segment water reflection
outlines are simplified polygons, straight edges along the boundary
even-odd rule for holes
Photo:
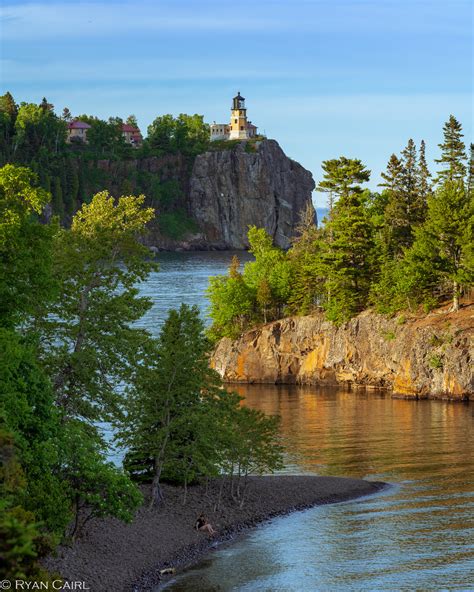
[[[435,590],[474,590],[474,462],[472,406],[432,401],[417,402],[392,399],[384,393],[259,385],[234,387],[246,400],[246,405],[282,416],[281,431],[292,454],[288,457],[285,473],[311,472],[320,474],[362,477],[387,481],[398,484],[386,492],[357,501],[322,507],[276,520],[237,541],[234,545],[216,551],[202,564],[179,577],[166,588],[173,591],[256,591]]]

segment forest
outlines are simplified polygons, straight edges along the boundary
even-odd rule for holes
[[[0,455],[0,559],[2,576],[9,580],[49,581],[40,561],[62,543],[71,545],[91,519],[110,516],[129,522],[143,502],[152,507],[163,503],[162,481],[182,486],[184,504],[189,485],[217,476],[237,504],[244,505],[249,475],[272,471],[281,466],[282,448],[279,440],[278,419],[241,406],[241,397],[222,388],[220,376],[208,366],[212,347],[197,309],[184,306],[170,312],[158,339],[135,324],[151,307],[150,300],[140,295],[139,286],[158,267],[140,241],[155,211],[146,205],[144,196],[111,197],[105,190],[95,195],[74,214],[70,227],[64,229],[56,216],[47,223],[39,219],[52,196],[40,186],[36,172],[10,163],[0,169]],[[114,465],[109,459],[113,445],[126,449],[124,467]],[[103,425],[113,426],[115,443],[106,440]]]
[[[160,232],[173,239],[179,238],[187,231],[194,229],[193,222],[186,214],[183,207],[184,178],[191,169],[195,156],[209,148],[209,127],[200,115],[179,114],[176,118],[169,114],[157,116],[148,128],[146,137],[141,145],[133,146],[126,141],[122,132],[122,123],[137,126],[136,116],[131,115],[124,121],[119,117],[114,116],[104,120],[89,114],[72,115],[67,107],[57,116],[53,105],[45,98],[38,104],[22,102],[18,104],[8,91],[0,99],[0,166],[9,163],[26,166],[37,174],[39,185],[52,194],[47,210],[58,217],[63,226],[71,225],[73,214],[96,193],[106,188],[116,195],[135,193],[146,195],[146,201],[161,217]],[[67,126],[73,120],[88,123],[87,144],[78,137],[67,143]],[[152,158],[159,159],[158,169],[154,174],[147,170],[146,161]],[[129,166],[138,161],[138,167]],[[112,166],[104,166],[108,161]]]
[[[214,341],[288,314],[309,314],[320,309],[338,325],[370,306],[387,315],[422,307],[425,311],[448,298],[455,310],[473,286],[473,145],[467,156],[461,125],[452,115],[445,125],[438,170],[433,177],[427,167],[424,142],[417,148],[411,139],[400,155],[391,155],[379,194],[363,188],[371,174],[360,160],[343,157],[323,162],[323,177],[317,189],[328,194],[329,214],[323,226],[315,226],[312,207],[304,212],[290,250],[277,249],[263,229],[249,228],[249,241],[254,259],[242,268],[235,257],[226,276],[212,278],[209,289],[213,326],[207,332],[196,308],[184,306],[170,312],[158,339],[137,325],[152,303],[140,294],[140,285],[158,266],[142,242],[148,227],[168,197],[159,186],[154,201],[125,187],[120,198],[88,187],[83,173],[102,159],[121,159],[179,154],[190,160],[208,144],[208,133],[201,116],[160,116],[152,123],[142,149],[124,145],[117,120],[103,121],[85,116],[93,131],[88,146],[66,145],[67,111],[59,118],[49,103],[18,105],[9,93],[0,98],[0,331],[0,553],[3,577],[48,581],[40,561],[60,543],[71,543],[92,518],[112,516],[129,522],[141,504],[163,504],[162,482],[180,484],[184,503],[191,484],[220,476],[237,503],[244,504],[248,475],[275,471],[283,463],[277,418],[242,406],[240,397],[224,388],[218,374],[208,366]],[[108,461],[111,445],[126,450],[122,468]],[[115,442],[105,441],[103,425],[113,426]]]
[[[248,238],[254,261],[246,263],[242,272],[238,258],[234,259],[227,275],[211,278],[209,292],[213,325],[210,334],[215,340],[225,336],[234,338],[254,326],[291,315],[308,314],[321,310],[334,323],[341,324],[365,309],[372,307],[380,313],[391,314],[420,309],[427,312],[442,302],[451,301],[453,310],[458,310],[462,296],[469,297],[474,278],[474,145],[466,154],[461,124],[451,115],[444,126],[437,171],[433,176],[428,168],[423,140],[418,148],[411,138],[400,155],[392,154],[382,175],[381,192],[373,192],[363,187],[372,174],[360,160],[342,157],[322,162],[322,178],[316,189],[327,194],[329,212],[322,226],[315,226],[312,206],[302,213],[296,236],[290,249],[286,252],[274,246],[270,237],[260,228],[250,227]]]

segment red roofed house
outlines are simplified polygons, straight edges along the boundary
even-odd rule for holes
[[[68,123],[68,131],[67,142],[71,144],[71,141],[80,141],[87,144],[87,131],[92,127],[83,121],[77,120]]]
[[[142,145],[143,139],[142,134],[138,128],[132,125],[126,124],[122,124],[122,132],[126,142],[134,146],[134,147],[138,147]]]

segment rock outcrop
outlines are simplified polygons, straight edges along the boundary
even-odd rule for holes
[[[218,248],[242,249],[248,246],[247,239],[248,225],[254,225],[265,228],[274,239],[275,244],[283,248],[288,248],[300,213],[311,201],[311,194],[315,186],[311,173],[286,156],[275,140],[264,140],[253,145],[242,141],[231,149],[207,152],[196,157],[189,184],[189,213],[196,221],[201,230],[202,238],[208,245]]]
[[[116,196],[132,193],[144,193],[156,211],[157,217],[149,226],[149,234],[143,239],[147,245],[159,250],[205,250],[244,249],[248,246],[247,239],[248,225],[266,228],[278,246],[288,248],[301,212],[311,201],[312,192],[315,186],[311,173],[286,156],[275,140],[263,140],[258,142],[243,141],[222,146],[218,149],[214,146],[194,159],[178,153],[137,159],[88,161],[79,165],[79,160],[74,163],[84,185],[85,194],[91,195],[105,188]]]
[[[336,327],[321,315],[288,318],[268,324],[245,334],[235,341],[225,338],[220,341],[214,353],[212,363],[226,382],[320,384],[347,384],[388,388],[394,395],[412,398],[446,398],[460,400],[474,399],[474,384],[473,367],[474,305],[470,304],[454,314],[441,309],[423,317],[390,319],[367,310],[341,327]]]

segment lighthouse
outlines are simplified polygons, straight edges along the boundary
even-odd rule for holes
[[[247,119],[245,103],[245,98],[241,96],[239,91],[232,101],[231,114],[230,129],[229,140],[247,139],[249,137],[247,127],[248,124]]]
[[[257,136],[257,127],[247,120],[247,110],[245,106],[245,99],[239,92],[232,100],[230,124],[218,124],[214,123],[210,125],[211,136],[211,140],[245,140]]]

